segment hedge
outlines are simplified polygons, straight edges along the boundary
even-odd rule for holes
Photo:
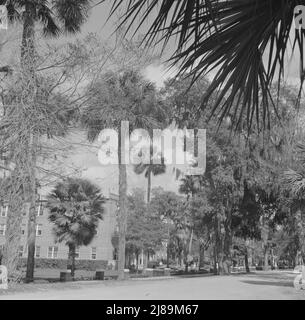
[[[67,269],[68,261],[67,259],[42,259],[36,258],[35,261],[35,268],[44,269]],[[77,270],[81,270],[94,271],[98,269],[109,269],[107,268],[108,264],[108,261],[102,260],[76,260],[76,268]],[[21,268],[25,268],[27,263],[27,259],[26,258],[22,258],[19,262],[19,267]]]

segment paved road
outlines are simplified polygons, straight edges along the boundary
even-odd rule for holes
[[[41,300],[48,299],[53,300],[76,299],[84,299],[105,300],[109,299],[118,300],[130,299],[135,300],[157,299],[158,300],[175,299],[179,300],[183,299],[187,300],[204,299],[236,299],[240,300],[255,299],[301,299],[305,299],[305,291],[297,292],[293,286],[293,280],[296,275],[280,272],[269,272],[249,275],[215,276],[186,278],[159,280],[146,280],[136,281],[114,282],[110,281],[85,283],[75,283],[67,285],[63,284],[55,289],[46,285],[35,292],[27,292],[4,295],[0,295],[0,299],[18,299]]]

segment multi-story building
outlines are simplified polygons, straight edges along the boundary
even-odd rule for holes
[[[112,238],[113,234],[117,229],[117,196],[110,194],[105,203],[103,220],[99,222],[96,236],[90,245],[77,248],[76,254],[76,258],[82,260],[102,260],[114,264],[117,259],[116,249],[112,246]],[[35,257],[45,259],[67,259],[68,255],[68,247],[63,243],[56,243],[55,238],[52,231],[53,225],[48,219],[49,213],[45,200],[40,200],[37,205],[36,230],[36,244]],[[19,251],[20,257],[27,257],[27,229],[29,206],[25,205],[22,222],[21,241]],[[0,207],[0,246],[3,246],[5,242],[6,222],[8,211],[7,205],[5,205]]]

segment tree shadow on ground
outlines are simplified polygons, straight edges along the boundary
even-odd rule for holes
[[[294,286],[292,281],[275,281],[257,280],[241,280],[241,282],[254,285],[274,286],[288,287],[292,287],[293,288]]]

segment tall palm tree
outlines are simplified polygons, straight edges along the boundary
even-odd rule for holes
[[[1,0],[0,4],[7,7],[9,21],[20,21],[23,25],[23,29],[21,49],[21,58],[22,76],[24,83],[24,97],[23,101],[31,111],[35,113],[36,93],[37,86],[36,69],[35,36],[35,28],[37,23],[43,26],[43,32],[45,36],[57,36],[64,32],[75,33],[79,31],[81,26],[86,19],[91,0],[43,0],[39,1],[27,0]],[[23,197],[30,200],[30,209],[28,225],[28,252],[27,273],[26,277],[28,282],[33,281],[34,271],[35,231],[36,218],[35,207],[37,198],[36,191],[36,183],[35,172],[36,156],[35,145],[37,145],[38,136],[35,129],[29,128],[29,132],[26,138],[26,143],[29,150],[27,158],[22,160],[19,156],[14,157],[16,166],[15,171],[15,184],[19,183],[20,175],[25,176],[23,180],[28,181],[26,189],[28,194]],[[14,205],[10,204],[10,212],[7,223],[8,225],[6,247],[4,257],[5,261],[9,267],[9,271],[13,272],[16,267],[18,252],[18,246],[16,246],[14,241],[10,241],[11,237],[16,237],[16,230],[20,228],[20,219],[15,220],[14,216],[18,216],[18,211],[21,212],[20,208],[13,209]],[[25,160],[28,165],[23,165]]]
[[[304,80],[304,38],[305,34],[303,30],[294,30],[294,10],[296,6],[305,4],[303,0],[230,0],[226,1],[218,0],[185,0],[181,1],[163,0],[156,1],[148,0],[132,0],[126,1],[114,0],[110,15],[123,10],[120,26],[126,25],[127,33],[137,21],[138,25],[134,29],[138,31],[140,27],[148,22],[148,27],[145,40],[150,45],[160,39],[164,46],[174,43],[173,39],[177,39],[177,44],[170,62],[180,67],[180,74],[190,71],[194,81],[199,76],[214,71],[215,75],[202,103],[202,109],[215,91],[219,94],[212,113],[220,114],[220,121],[230,114],[238,125],[242,120],[242,115],[246,115],[244,122],[249,128],[254,120],[258,122],[268,123],[270,119],[267,115],[274,106],[271,99],[269,90],[273,80],[282,80],[287,66],[285,62],[289,52],[289,44],[292,43],[292,51],[298,51],[296,55],[300,66],[300,79],[302,85]]]
[[[88,131],[88,139],[93,142],[99,135],[102,130],[112,128],[118,131],[118,142],[117,151],[119,171],[119,234],[118,263],[119,279],[124,279],[126,231],[127,225],[127,175],[126,162],[122,161],[123,155],[120,150],[125,144],[125,137],[131,132],[124,132],[122,136],[121,125],[123,121],[129,121],[129,130],[131,131],[138,128],[151,130],[153,127],[157,128],[159,123],[157,114],[153,110],[153,101],[157,102],[155,98],[155,90],[153,85],[147,81],[137,72],[133,70],[126,70],[120,73],[110,72],[102,76],[100,80],[90,86],[89,91],[90,101],[87,102],[88,107],[84,110],[82,122]]]
[[[96,234],[96,230],[100,221],[103,217],[105,200],[101,193],[99,188],[87,180],[70,178],[63,182],[58,183],[48,197],[48,206],[50,210],[49,220],[54,224],[53,231],[58,242],[64,242],[69,248],[68,266],[71,266],[71,272],[73,278],[75,274],[75,252],[77,247],[82,246],[86,246],[90,244]]]
[[[161,163],[159,164],[155,164],[154,161],[153,149],[151,146],[150,155],[150,162],[149,164],[145,163],[141,163],[134,166],[134,170],[136,174],[140,175],[144,173],[148,183],[147,188],[147,203],[151,202],[150,201],[151,195],[151,179],[152,175],[155,176],[161,175],[165,173],[166,171],[166,166],[164,163],[164,158],[158,154],[157,156],[158,160],[161,158]]]

